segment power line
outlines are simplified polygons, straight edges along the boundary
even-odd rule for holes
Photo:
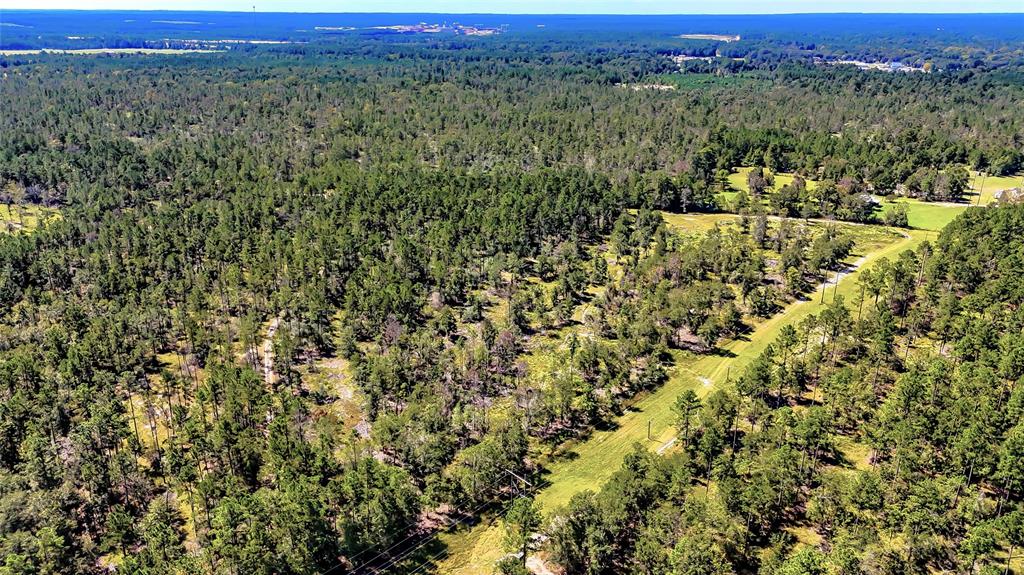
[[[383,540],[382,542],[372,545],[347,558],[350,563],[357,558],[374,549],[379,547],[385,543]],[[392,531],[392,534],[403,532],[415,526],[420,522],[418,516],[417,519],[409,523],[400,529]],[[413,537],[415,535],[410,535],[398,543]],[[330,571],[326,571],[320,575],[325,575]]]
[[[375,561],[408,540],[420,534],[413,534],[392,545],[365,561],[359,566],[353,569],[353,572],[357,572]],[[484,507],[492,503],[488,500],[470,512],[471,516]],[[500,481],[496,481],[484,488],[486,489],[498,493],[494,486]],[[436,534],[432,532],[428,532],[422,541],[432,539]],[[422,543],[414,546],[414,549],[422,545]],[[385,567],[389,566],[394,563],[385,565]]]
[[[427,567],[432,562],[448,552],[448,548],[444,548],[436,553],[429,556],[417,567],[412,571],[409,572],[405,575],[414,575]],[[526,491],[530,492],[535,486],[527,480],[508,470],[506,470],[509,474],[514,476],[522,481],[531,488]],[[504,507],[504,513],[507,513],[514,501],[509,501]],[[447,529],[454,525],[454,523],[446,527]],[[459,520],[455,522],[457,523],[461,522],[463,520]],[[524,496],[520,494],[519,497]]]
[[[392,567],[399,562],[415,553],[416,551],[436,538],[437,532],[429,532],[421,540],[408,550],[391,559],[379,568],[372,571],[374,573],[378,573],[382,570]],[[494,501],[486,501],[461,518],[452,520],[450,518],[448,524],[444,526],[443,530],[447,530],[456,525],[462,523],[473,517],[482,509],[492,504]],[[519,475],[508,469],[504,469],[505,473],[531,487],[533,486],[529,481]],[[385,550],[369,561],[363,563],[363,565],[353,571],[356,572],[368,565],[389,550]],[[497,481],[486,488],[500,495],[493,485],[498,483]]]
[[[366,567],[393,549],[415,537],[421,536],[421,533],[413,533],[392,544],[369,559],[364,561],[358,566],[353,568],[351,572],[357,572]],[[362,550],[346,560],[351,563],[353,559],[363,555],[368,552],[383,545],[386,542],[381,542],[370,546]],[[319,573],[318,575],[328,575],[345,566],[345,562],[339,561],[337,564]],[[500,493],[494,487],[504,480],[504,476],[500,479],[495,481],[483,488],[498,493]],[[392,531],[393,535],[414,526],[420,521],[417,519],[399,530]],[[474,513],[492,502],[488,501],[470,512]],[[426,540],[431,538],[436,534],[432,533],[427,533]]]
[[[390,550],[419,534],[413,533],[390,546],[370,559],[362,562],[360,566],[354,569],[354,571],[360,569]],[[346,559],[350,562],[375,548],[379,547],[385,543],[381,542],[366,548],[352,556]],[[498,493],[496,488],[505,478],[501,478],[492,482],[484,487],[484,491],[489,490]],[[409,523],[400,530],[392,531],[392,533],[397,533],[413,527],[419,523],[419,519]],[[331,571],[327,570],[319,575],[326,575]],[[526,480],[517,476],[516,477],[529,484]],[[505,473],[513,473],[506,469]],[[331,568],[336,569],[341,565]]]
[[[363,573],[378,573],[395,565],[399,562],[408,557],[425,545],[434,540],[437,534],[432,531],[423,537],[418,543],[406,551],[389,560],[383,565],[375,570],[371,568]],[[467,514],[467,518],[457,519],[450,523],[444,526],[444,530],[448,529],[456,524],[466,521],[468,517],[473,517],[479,511],[485,507],[492,504],[492,501],[487,501],[477,507]],[[358,569],[353,571],[358,572]]]
[[[448,554],[448,548],[444,548],[436,553],[429,556],[417,567],[413,570],[407,573],[406,575],[414,575],[420,572],[426,568],[437,559],[441,558],[442,555]],[[511,501],[504,506],[506,514],[512,503]]]

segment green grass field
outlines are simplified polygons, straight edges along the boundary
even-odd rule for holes
[[[970,171],[971,177],[968,184],[971,191],[967,195],[965,203],[972,205],[979,205],[978,196],[978,191],[981,191],[980,205],[988,205],[994,200],[994,196],[997,191],[1024,186],[1024,173],[1011,176],[994,176],[990,175],[983,178],[978,171]],[[752,167],[738,167],[728,176],[727,180],[731,191],[725,193],[724,197],[731,200],[739,190],[748,191],[747,177]],[[794,175],[786,173],[775,174],[775,184],[773,189],[778,189],[792,182]],[[816,187],[817,183],[814,179],[806,179],[807,187],[812,190]]]
[[[941,229],[970,206],[978,205],[985,206],[993,202],[996,191],[1024,186],[1024,175],[1008,176],[989,176],[982,178],[980,174],[972,171],[969,183],[971,190],[967,195],[962,206],[951,206],[947,204],[923,202],[915,199],[901,198],[894,200],[883,200],[881,207],[881,215],[890,210],[898,203],[907,204],[909,225],[913,228],[933,231]],[[730,190],[719,194],[719,198],[728,206],[736,197],[739,191],[750,191],[746,179],[752,167],[741,167],[730,173],[727,179]],[[772,189],[778,189],[792,182],[795,175],[784,173],[775,174],[775,183]],[[813,190],[817,184],[816,180],[806,179],[808,189]],[[979,189],[981,193],[979,205]]]
[[[948,224],[958,215],[968,209],[973,209],[968,205],[953,205],[923,202],[918,200],[901,198],[896,200],[883,200],[881,206],[881,213],[883,214],[893,209],[896,205],[901,204],[907,207],[908,223],[913,229],[936,231],[940,230]]]
[[[718,198],[723,202],[725,207],[730,206],[737,196],[740,191],[749,192],[749,186],[747,182],[748,175],[753,168],[751,167],[740,167],[732,171],[727,178],[727,182],[729,190],[718,194]],[[777,190],[793,182],[796,174],[788,173],[780,173],[774,174],[774,183],[770,190],[772,191]],[[816,188],[817,184],[817,180],[807,179],[805,180],[808,191]]]
[[[977,172],[972,170],[969,185],[972,191],[966,199],[972,204],[978,204],[978,193],[979,189],[981,193],[980,205],[988,205],[994,201],[994,196],[997,191],[1024,186],[1024,174],[1019,174],[1011,176],[990,176],[983,177]]]
[[[627,413],[617,419],[613,430],[595,432],[587,441],[572,446],[559,460],[548,464],[545,479],[548,485],[537,494],[537,500],[548,514],[567,502],[574,494],[588,489],[597,490],[617,469],[636,441],[655,451],[675,436],[671,406],[677,396],[686,389],[694,389],[703,397],[738,373],[773,341],[783,326],[797,323],[802,319],[823,309],[820,289],[806,300],[792,303],[782,312],[758,324],[749,336],[723,345],[724,353],[717,355],[697,355],[675,351],[675,364],[664,386],[636,400]],[[471,530],[443,536],[441,540],[451,547],[440,565],[440,572],[459,574],[477,574],[490,573],[496,560],[503,556],[500,547],[500,522],[494,522],[492,527],[479,526]],[[918,230],[907,231],[905,236],[875,233],[885,228],[849,225],[851,229],[862,228],[865,236],[852,259],[864,258],[861,269],[887,257],[892,259],[905,250],[914,248],[926,239],[930,232]],[[670,226],[681,226],[687,229],[706,229],[718,222],[735,220],[735,215],[698,215],[664,214]],[[824,302],[831,303],[837,292],[851,302],[856,292],[857,271],[845,276],[837,286],[829,284]]]
[[[741,167],[730,173],[727,179],[729,186],[735,191],[749,191],[747,180],[748,175],[753,168],[751,167]],[[778,173],[773,175],[775,180],[772,189],[779,189],[793,182],[796,174],[788,173]],[[806,179],[805,181],[808,189],[811,190],[815,189],[817,185],[817,181],[812,179]]]
[[[662,212],[662,217],[669,228],[676,232],[691,234],[702,233],[712,229],[718,225],[726,225],[734,223],[739,220],[739,216],[735,214],[697,214],[699,213],[686,214]]]

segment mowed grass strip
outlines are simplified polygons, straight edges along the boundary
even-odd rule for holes
[[[881,213],[884,214],[899,205],[903,205],[907,208],[908,224],[911,228],[921,230],[937,231],[942,229],[960,214],[973,207],[967,204],[929,203],[914,199],[901,198],[894,200],[882,200],[881,205]]]

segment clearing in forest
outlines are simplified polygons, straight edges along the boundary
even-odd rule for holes
[[[973,206],[987,206],[995,201],[995,195],[1000,191],[1024,186],[1024,176],[984,176],[972,170],[964,203],[927,202],[912,198],[900,197],[878,198],[880,210],[875,215],[880,216],[901,205],[906,208],[909,227],[914,229],[936,231],[941,230],[962,212]],[[739,167],[727,176],[727,191],[719,193],[718,197],[728,205],[735,200],[740,191],[749,192],[748,177],[752,167]],[[795,173],[774,173],[774,185],[769,188],[769,194],[793,182]],[[813,191],[818,185],[817,180],[805,179],[807,189]]]
[[[703,33],[691,33],[689,34],[682,34],[678,36],[679,38],[693,40],[706,40],[728,42],[726,43],[739,41],[742,38],[738,35],[711,34]]]
[[[32,231],[48,219],[59,217],[59,212],[55,209],[42,207],[34,205],[6,204],[0,204],[0,234]]]
[[[698,355],[678,350],[672,350],[675,361],[668,381],[659,388],[636,399],[624,415],[617,418],[611,429],[595,431],[588,439],[567,449],[558,460],[547,464],[543,480],[545,485],[536,495],[537,501],[548,515],[567,502],[574,494],[588,489],[597,490],[617,470],[636,442],[644,443],[654,452],[663,447],[676,435],[672,406],[677,396],[687,389],[694,389],[700,397],[705,397],[759,355],[785,325],[792,325],[822,309],[840,294],[851,302],[856,294],[856,272],[884,258],[895,259],[903,250],[914,249],[929,236],[929,232],[914,230],[886,234],[891,228],[837,223],[859,236],[857,247],[849,262],[856,269],[842,275],[837,287],[834,278],[825,284],[824,305],[820,288],[805,300],[796,300],[776,315],[755,325],[749,335],[723,344],[719,353],[711,355]],[[466,531],[444,534],[440,537],[449,551],[440,565],[439,572],[465,574],[492,573],[494,562],[500,558],[501,521],[491,518]],[[693,231],[736,220],[736,215],[704,215],[664,214],[666,223],[671,227]]]
[[[967,198],[968,202],[974,205],[979,204],[983,206],[988,205],[996,200],[995,195],[1001,191],[1016,188],[1024,188],[1024,174],[1006,176],[984,175],[972,170],[970,173],[971,177],[970,182],[971,191]],[[978,196],[980,190],[980,203]]]

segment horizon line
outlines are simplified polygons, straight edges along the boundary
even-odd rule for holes
[[[181,9],[158,8],[154,9],[86,8],[9,8],[0,3],[0,10],[24,12],[69,12],[98,13],[102,12],[119,13],[133,12],[146,13],[168,12],[174,13],[275,14],[307,14],[312,15],[331,14],[432,15],[449,15],[526,16],[711,16],[794,16],[811,15],[815,16],[840,15],[885,15],[930,16],[1001,15],[1024,16],[1024,10],[1017,12],[993,11],[959,12],[917,12],[895,11],[846,11],[798,12],[489,12],[483,11],[461,12],[411,11],[305,11],[273,10],[269,11],[251,10]]]

